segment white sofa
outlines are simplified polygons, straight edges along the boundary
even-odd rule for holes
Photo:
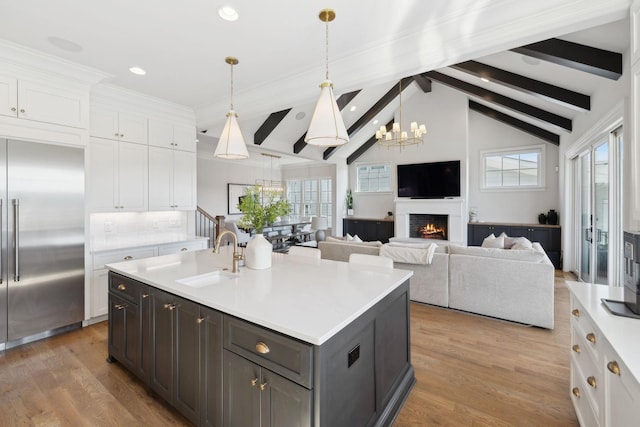
[[[552,329],[554,322],[554,267],[542,248],[538,243],[534,243],[532,250],[514,250],[455,246],[438,246],[430,264],[414,264],[394,262],[396,268],[414,270],[414,275],[410,281],[410,295],[412,300],[537,326]],[[323,259],[331,259],[339,261],[347,261],[350,253],[379,254],[381,245],[331,241],[318,244]]]

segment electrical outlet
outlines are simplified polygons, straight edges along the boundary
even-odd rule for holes
[[[169,226],[175,228],[180,226],[180,221],[178,220],[170,220],[169,222]]]
[[[113,223],[108,221],[104,223],[104,230],[107,234],[108,233],[113,231]]]

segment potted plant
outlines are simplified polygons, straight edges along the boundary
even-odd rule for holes
[[[264,238],[263,229],[267,226],[275,222],[277,217],[289,214],[290,208],[288,201],[280,198],[280,193],[266,190],[257,184],[245,190],[245,195],[241,198],[238,208],[244,215],[238,222],[240,226],[255,229],[255,235],[247,245],[246,256],[246,266],[253,269],[265,269],[271,267],[271,257],[272,247],[271,243]]]
[[[347,215],[349,216],[353,215],[353,198],[351,189],[348,189],[347,192],[346,197],[346,201]]]

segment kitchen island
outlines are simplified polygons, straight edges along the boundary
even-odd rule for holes
[[[216,254],[203,250],[107,265],[110,271],[109,334],[109,361],[117,360],[195,424],[218,426],[342,426],[391,425],[415,380],[410,360],[409,325],[409,282],[412,272],[273,253],[273,267],[266,270],[240,269],[239,273],[231,273],[231,251]]]

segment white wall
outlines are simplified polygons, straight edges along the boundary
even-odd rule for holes
[[[419,92],[407,100],[403,100],[403,119],[402,128],[407,129],[412,121],[425,124],[427,128],[424,144],[405,148],[400,152],[398,148],[388,149],[376,146],[371,148],[349,167],[349,183],[354,192],[354,216],[365,218],[382,218],[390,211],[395,213],[396,181],[395,173],[397,164],[404,164],[454,160],[461,160],[461,177],[462,183],[461,194],[463,199],[467,198],[466,181],[468,127],[467,120],[467,97],[460,92],[434,82],[430,93]],[[383,194],[356,193],[356,167],[360,164],[386,162],[392,163],[392,192]]]
[[[199,155],[197,162],[198,173],[197,188],[197,201],[199,206],[213,216],[221,215],[231,219],[239,219],[242,215],[228,215],[228,184],[253,184],[258,180],[281,180],[281,170],[274,164],[272,172],[269,162],[262,159],[237,160],[233,161],[214,159],[212,153],[211,156]],[[257,156],[254,152],[250,156]]]
[[[557,168],[559,147],[474,111],[469,111],[469,174],[470,178],[468,208],[477,207],[479,221],[488,221],[538,224],[538,214],[547,213],[550,208],[560,212]],[[482,177],[480,151],[540,145],[544,146],[545,156],[544,162],[545,172],[545,188],[541,190],[490,191],[481,189]]]

